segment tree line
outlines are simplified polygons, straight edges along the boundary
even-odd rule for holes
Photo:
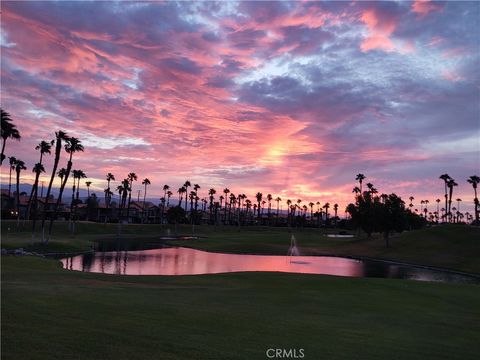
[[[32,237],[35,232],[37,217],[39,179],[41,174],[45,172],[44,157],[54,151],[54,160],[46,195],[44,210],[40,217],[41,223],[42,242],[48,243],[52,233],[52,225],[57,216],[68,180],[73,177],[72,198],[70,205],[70,229],[74,232],[80,188],[80,180],[87,177],[83,170],[73,169],[73,158],[75,153],[83,152],[84,148],[79,139],[59,130],[52,141],[41,141],[35,148],[39,153],[39,160],[32,168],[35,178],[28,201],[26,219],[32,219]],[[176,192],[178,196],[178,204],[169,216],[177,221],[197,221],[201,211],[209,213],[210,223],[216,223],[220,213],[224,223],[239,223],[246,219],[256,219],[260,224],[265,215],[270,226],[280,217],[281,198],[259,192],[251,200],[243,193],[236,195],[226,187],[216,199],[217,190],[211,187],[207,192],[208,196],[201,198],[198,193],[202,186],[186,181]],[[459,210],[461,199],[456,198],[457,208],[452,207],[453,190],[458,184],[447,173],[440,176],[445,185],[445,206],[439,209],[440,199],[437,199],[437,211],[429,212],[427,208],[429,200],[421,200],[421,210],[413,209],[413,196],[409,197],[410,203],[407,208],[402,200],[396,194],[384,195],[377,195],[378,191],[370,182],[366,184],[367,190],[363,190],[363,183],[366,177],[362,174],[357,174],[356,179],[360,185],[354,187],[355,203],[349,204],[346,209],[352,220],[368,230],[388,226],[388,230],[396,227],[386,213],[398,212],[404,215],[407,209],[410,214],[417,213],[427,221],[437,221],[460,222],[464,216]],[[319,225],[323,221],[328,224],[332,215],[336,222],[338,218],[338,204],[314,202],[305,203],[300,199],[293,200],[287,199],[287,220],[289,225],[301,223],[310,215],[310,223]],[[129,220],[133,185],[138,179],[137,174],[131,171],[115,189],[118,194],[118,207],[120,218]],[[1,134],[2,140],[1,165],[6,158],[5,153],[7,139],[20,140],[21,136],[10,115],[1,108]],[[12,171],[16,176],[16,207],[17,225],[20,221],[19,200],[19,186],[21,172],[27,170],[25,162],[13,156],[9,156],[9,196],[11,191]],[[107,186],[104,190],[105,205],[107,209],[113,204],[112,200],[114,193],[111,188],[112,182],[116,180],[114,174],[110,173],[105,175]],[[160,200],[163,219],[165,209],[171,209],[170,200],[174,194],[166,183],[163,187],[164,192]],[[466,180],[474,187],[475,220],[478,224],[479,214],[478,207],[477,188],[480,178],[474,174]],[[147,220],[146,198],[147,188],[152,182],[146,177],[141,183],[144,188],[143,198],[142,223]],[[59,194],[55,202],[50,204],[53,181],[57,176],[60,180]],[[59,168],[63,149],[67,155],[66,167]],[[53,213],[47,225],[46,209],[53,205]],[[86,181],[89,198],[92,181]],[[370,220],[375,218],[375,226]],[[331,207],[334,214],[328,213]],[[372,218],[371,211],[377,215]],[[471,215],[466,213],[469,221]]]

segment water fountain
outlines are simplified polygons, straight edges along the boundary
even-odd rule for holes
[[[298,248],[296,244],[296,239],[293,233],[291,236],[291,240],[289,250],[288,248],[287,256],[300,256]]]
[[[292,260],[292,256],[300,256],[300,252],[299,251],[296,243],[296,239],[293,233],[292,232],[290,246],[288,250],[287,255],[288,258],[290,263],[299,264],[308,264],[308,262],[297,260]]]

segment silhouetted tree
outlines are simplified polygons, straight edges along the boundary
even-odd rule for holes
[[[0,108],[1,120],[1,136],[3,140],[2,148],[0,158],[0,165],[3,164],[5,157],[4,153],[7,139],[11,138],[19,141],[22,138],[18,130],[14,124],[10,114]]]

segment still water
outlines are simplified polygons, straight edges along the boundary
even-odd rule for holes
[[[472,276],[417,267],[376,261],[369,261],[337,257],[319,256],[285,256],[245,255],[214,253],[179,247],[132,251],[117,251],[97,252],[61,259],[64,268],[71,270],[100,273],[126,275],[191,275],[249,271],[302,273],[309,274],[322,274],[355,277],[374,277],[446,282],[473,283],[480,283],[480,277]]]

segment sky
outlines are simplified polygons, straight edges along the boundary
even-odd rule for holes
[[[11,114],[22,136],[21,142],[7,141],[6,155],[23,159],[29,166],[21,181],[33,182],[32,168],[40,156],[33,148],[42,140],[53,140],[55,130],[62,130],[81,139],[86,151],[75,155],[73,168],[84,170],[92,184],[91,189],[102,197],[106,173],[111,172],[120,181],[132,170],[140,178],[133,190],[142,189],[141,179],[150,178],[148,197],[159,198],[166,183],[175,191],[187,180],[201,185],[200,196],[204,197],[209,188],[229,188],[234,194],[245,193],[252,199],[257,192],[288,199],[345,205],[353,200],[352,190],[357,172],[364,174],[383,193],[395,192],[405,199],[412,195],[418,208],[420,199],[442,199],[444,186],[438,176],[446,172],[459,183],[453,197],[462,197],[464,206],[472,208],[473,190],[465,179],[480,172],[480,2],[361,2],[108,2],[2,2],[1,37],[1,107]],[[48,174],[54,158],[44,159]],[[8,182],[8,173],[2,168],[2,183]],[[59,166],[67,166],[65,152]]]

